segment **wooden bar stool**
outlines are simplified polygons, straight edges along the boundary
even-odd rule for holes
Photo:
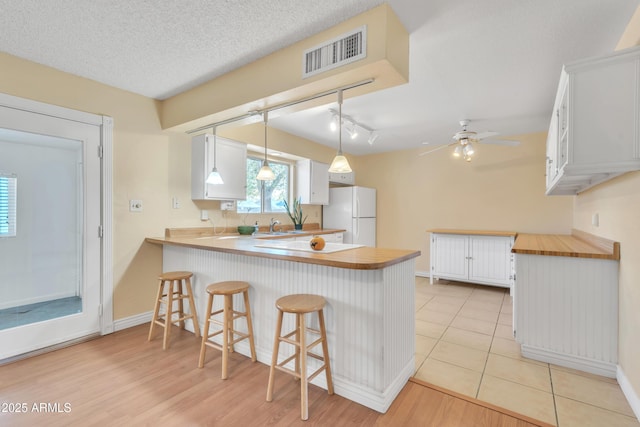
[[[191,286],[191,279],[193,273],[185,271],[164,272],[158,276],[159,282],[158,291],[155,304],[154,314],[151,322],[148,341],[152,341],[155,325],[164,326],[163,351],[168,347],[172,323],[178,323],[180,328],[185,329],[185,320],[191,319],[193,323],[194,331],[196,337],[200,338],[200,332],[196,309]],[[189,313],[185,313],[183,300],[188,298],[189,304]],[[160,316],[160,306],[165,303],[166,309],[164,314]],[[178,302],[178,311],[173,310],[173,302]],[[178,314],[177,319],[173,320],[173,314]],[[165,284],[168,284],[167,289],[165,294]]]
[[[279,298],[275,303],[279,311],[277,321],[273,353],[269,377],[268,387],[266,400],[270,402],[273,396],[274,374],[276,369],[286,372],[301,380],[301,420],[308,420],[308,382],[317,376],[320,372],[325,371],[328,394],[333,395],[333,387],[323,311],[326,301],[322,296],[307,294],[297,294]],[[282,324],[284,312],[296,314],[296,329],[282,336]],[[295,353],[278,364],[279,345],[281,341],[295,346]],[[319,320],[319,330],[308,328],[305,322],[305,314],[317,311]],[[325,363],[314,372],[307,377],[307,360],[308,355]],[[308,331],[319,335],[318,339],[307,345],[307,336]],[[322,344],[322,356],[313,353],[309,350],[320,343]],[[288,369],[283,366],[295,359],[295,370]],[[296,338],[291,339],[292,335]]]
[[[243,281],[227,281],[212,284],[206,287],[206,291],[209,295],[207,305],[207,318],[204,327],[198,367],[203,368],[207,345],[222,351],[222,370],[221,379],[227,379],[228,361],[228,352],[234,352],[234,344],[244,339],[248,339],[251,353],[251,360],[255,363],[256,357],[248,292],[249,284]],[[233,295],[242,293],[244,298],[245,312],[240,312],[233,309]],[[234,327],[234,320],[242,317],[246,318],[248,334],[237,331]],[[213,311],[213,303],[215,295],[220,295],[224,296],[224,305],[222,310]],[[222,334],[222,346],[209,340],[209,338]],[[210,323],[220,325],[222,329],[209,334]],[[223,318],[222,322],[213,317],[217,315],[223,313]]]

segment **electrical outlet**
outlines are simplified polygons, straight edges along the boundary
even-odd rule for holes
[[[180,209],[181,207],[181,203],[179,198],[174,196],[172,199],[172,205],[173,209]]]
[[[220,208],[222,211],[235,210],[235,201],[221,201],[220,204]]]
[[[142,200],[133,199],[129,201],[129,208],[130,212],[142,212],[143,210],[143,204]]]

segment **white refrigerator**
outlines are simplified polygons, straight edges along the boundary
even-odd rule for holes
[[[329,204],[323,207],[323,228],[332,229],[342,229],[346,230],[343,239],[343,243],[359,244],[367,246],[375,247],[376,243],[376,190],[372,188],[354,186],[352,187],[340,187],[330,188],[329,193]]]

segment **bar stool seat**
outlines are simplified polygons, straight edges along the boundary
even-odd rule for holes
[[[200,338],[200,331],[191,284],[191,279],[193,273],[186,271],[173,271],[163,273],[158,276],[159,282],[158,290],[155,303],[154,314],[151,323],[148,337],[148,341],[152,340],[154,333],[155,326],[158,325],[164,327],[163,350],[166,350],[169,344],[171,327],[174,323],[178,323],[180,328],[185,329],[185,320],[191,319],[193,323],[195,337]],[[184,300],[187,299],[189,304],[189,313],[184,312]],[[163,303],[166,309],[164,314],[160,314],[160,308]],[[178,310],[174,312],[174,302],[178,302]],[[174,314],[178,315],[176,319],[172,318]],[[167,289],[165,294],[165,285]]]
[[[279,298],[276,302],[278,314],[272,359],[266,400],[270,402],[273,397],[274,376],[276,368],[301,380],[301,420],[308,420],[308,383],[320,373],[325,372],[328,394],[334,394],[323,311],[326,301],[322,296],[309,294],[295,294]],[[281,362],[277,363],[280,341],[295,346],[295,353]],[[282,335],[282,324],[284,313],[294,314],[296,318],[296,328],[290,332]],[[306,327],[305,314],[317,312],[319,323],[319,330]],[[312,357],[324,363],[312,374],[307,376],[307,357]],[[318,339],[308,344],[306,335],[310,332],[319,335]],[[314,354],[310,350],[318,344],[322,344],[322,355]],[[283,366],[294,359],[296,368],[292,370]]]
[[[251,360],[255,363],[256,357],[248,291],[250,286],[249,283],[242,281],[225,281],[208,285],[206,291],[209,295],[207,305],[207,316],[204,327],[198,366],[201,369],[204,365],[205,354],[207,346],[215,348],[222,351],[222,370],[221,379],[227,379],[228,363],[228,352],[234,352],[234,344],[244,339],[248,339],[251,353]],[[245,312],[240,312],[233,309],[233,295],[243,293]],[[234,320],[243,317],[245,318],[247,323],[247,333],[237,331],[234,326]],[[222,309],[213,311],[213,302],[216,295],[224,296],[224,304]],[[222,333],[222,346],[209,340],[209,339]],[[209,333],[211,323],[221,326],[222,329]],[[220,314],[224,315],[222,322],[213,317]]]

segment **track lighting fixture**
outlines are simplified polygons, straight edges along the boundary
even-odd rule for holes
[[[338,116],[338,112],[333,109],[329,109],[331,116],[331,120],[329,124],[331,131],[336,131],[343,125],[352,140],[355,140],[360,134],[358,128],[368,132],[368,142],[371,146],[379,136],[375,130],[354,120],[352,117],[345,115]]]

